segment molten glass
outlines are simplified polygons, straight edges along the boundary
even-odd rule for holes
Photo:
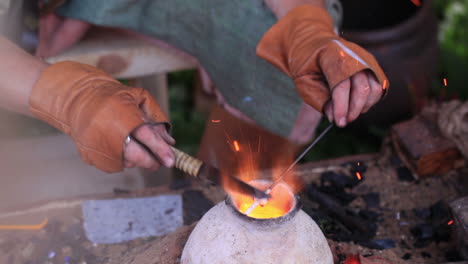
[[[277,218],[287,214],[294,208],[295,204],[295,198],[293,193],[287,185],[283,183],[275,186],[270,193],[271,197],[265,205],[261,206],[257,206],[248,216],[253,218],[262,219],[266,219]],[[243,194],[232,193],[231,198],[235,206],[241,213],[245,213],[250,206],[254,203],[254,198]],[[260,189],[265,189],[269,186],[269,182],[265,181],[257,180],[248,183]]]

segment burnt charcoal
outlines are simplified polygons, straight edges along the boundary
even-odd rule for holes
[[[428,246],[429,246],[429,245],[431,241],[428,239],[420,239],[416,240],[413,244],[413,247],[418,248],[424,248]]]
[[[182,195],[183,202],[184,224],[189,225],[196,221],[200,220],[203,215],[212,207],[215,205],[211,200],[207,199],[201,191],[195,190],[185,190]]]
[[[422,250],[421,255],[423,258],[431,258],[432,256],[430,253],[423,251]]]
[[[401,257],[403,260],[407,260],[411,259],[412,255],[411,253],[407,253],[405,254]]]
[[[380,221],[380,219],[381,213],[375,212],[376,211],[366,210],[360,210],[359,213],[358,213],[361,218],[363,218],[363,220],[367,220],[369,222],[376,222]]]
[[[418,217],[422,219],[427,219],[431,216],[431,212],[429,208],[416,208],[414,209],[413,210],[414,214]]]
[[[352,187],[356,185],[356,182],[352,178],[347,175],[341,173],[337,173],[332,171],[328,171],[321,174],[321,185],[324,186],[332,186],[343,189],[343,188],[348,187]]]
[[[415,226],[410,230],[413,236],[417,239],[428,239],[432,238],[434,234],[434,230],[431,224],[421,224]]]
[[[410,249],[410,247],[406,241],[404,240],[400,240],[400,241],[399,243],[401,248],[406,249]]]
[[[366,172],[367,170],[367,164],[366,166],[365,162],[359,161],[356,161],[352,162],[348,162],[341,165],[345,166],[350,165],[353,172],[360,172],[362,174]]]
[[[361,244],[363,246],[373,249],[383,250],[386,249],[394,248],[396,245],[395,241],[391,239],[378,239],[374,240],[361,242],[358,243]]]
[[[354,200],[357,196],[354,194],[346,192],[343,188],[335,188],[331,186],[320,186],[318,189],[323,193],[325,193],[331,196],[337,200],[341,205],[347,205]]]
[[[400,167],[398,168],[397,169],[398,179],[401,181],[411,182],[415,181],[415,179],[411,171],[406,167]]]
[[[450,216],[450,210],[448,205],[444,201],[440,200],[430,207],[431,215],[432,222],[437,223],[443,222],[447,222],[449,220]]]
[[[314,210],[306,212],[318,225],[326,237],[335,240],[333,241],[348,242],[353,240],[353,234],[349,229],[334,218],[329,216],[326,214],[318,210]]]
[[[400,218],[407,218],[407,212],[405,210],[401,210],[400,213]]]
[[[464,261],[462,260],[464,260],[461,255],[456,249],[453,249],[446,252],[445,253],[445,259],[450,262]]]
[[[447,224],[445,221],[444,223],[440,224],[435,227],[434,237],[434,241],[438,242],[445,241],[449,241],[451,237],[452,233],[452,226]]]
[[[368,209],[369,208],[379,208],[380,204],[380,194],[376,192],[373,192],[366,194],[362,196],[366,203]]]

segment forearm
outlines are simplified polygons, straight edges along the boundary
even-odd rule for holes
[[[326,7],[325,2],[325,0],[263,0],[266,4],[272,11],[276,16],[279,19],[285,16],[288,12],[296,7],[301,5],[308,4],[317,6],[325,8]]]
[[[0,64],[0,107],[8,109],[12,111],[28,115],[31,115],[29,108],[29,97],[33,86],[43,70],[48,66],[46,63],[24,51],[13,43],[2,36],[0,36],[0,57],[2,60]]]

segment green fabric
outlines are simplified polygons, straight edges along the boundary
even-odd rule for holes
[[[57,11],[62,15],[87,21],[99,25],[131,29],[165,41],[195,56],[205,68],[215,84],[229,104],[238,109],[266,129],[276,134],[288,137],[302,101],[298,95],[291,80],[284,74],[255,55],[255,47],[262,36],[277,20],[262,0],[137,0],[109,0],[105,1],[87,0],[69,0]]]

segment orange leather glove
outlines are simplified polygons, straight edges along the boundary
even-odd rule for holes
[[[169,126],[167,119],[152,96],[144,89],[130,87],[123,85],[99,69],[88,65],[72,62],[60,62],[45,69],[33,87],[30,97],[30,110],[33,115],[57,128],[72,137],[83,160],[87,163],[107,172],[115,172],[123,170],[123,150],[126,137],[137,128],[146,123],[165,123]]]
[[[334,31],[332,19],[325,9],[310,5],[302,5],[292,10],[267,31],[257,46],[257,55],[275,66],[292,78],[299,93],[305,102],[322,113],[324,106],[330,98],[330,89],[362,70],[368,69],[373,72],[385,91],[390,86],[384,73],[373,56],[357,45],[340,38]]]

